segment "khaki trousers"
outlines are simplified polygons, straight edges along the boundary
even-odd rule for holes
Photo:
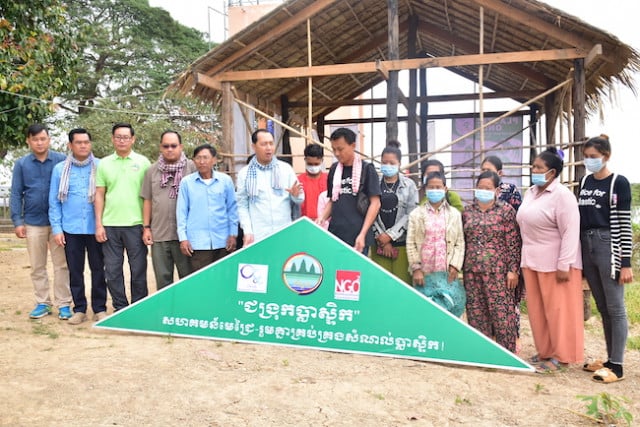
[[[36,303],[51,305],[50,290],[47,269],[47,250],[50,251],[53,265],[54,275],[54,283],[53,290],[55,306],[59,307],[66,306],[70,306],[72,301],[69,282],[69,275],[64,248],[56,244],[50,226],[36,226],[26,225],[26,237],[27,247],[31,268],[31,278],[34,288]]]

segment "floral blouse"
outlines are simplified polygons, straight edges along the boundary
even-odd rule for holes
[[[496,201],[493,206],[486,211],[482,212],[476,202],[467,206],[462,215],[465,244],[465,257],[463,270],[473,272],[491,272],[495,274],[506,274],[510,272],[519,273],[522,242],[516,218],[516,212],[511,206],[501,201]]]

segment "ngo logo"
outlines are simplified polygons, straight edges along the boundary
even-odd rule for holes
[[[239,263],[238,268],[237,291],[243,292],[267,293],[268,265],[248,264]]]
[[[340,300],[351,300],[358,301],[360,292],[360,281],[361,273],[357,271],[353,271],[337,270],[336,273],[335,287],[334,298]]]
[[[282,277],[285,284],[293,291],[302,295],[311,293],[319,287],[323,278],[323,267],[317,259],[303,252],[300,252],[293,255],[287,259],[283,266],[282,273]]]

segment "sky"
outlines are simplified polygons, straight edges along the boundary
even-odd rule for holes
[[[640,183],[640,168],[637,164],[640,152],[640,148],[635,141],[635,120],[640,120],[640,99],[633,94],[631,90],[618,85],[612,93],[611,100],[604,101],[602,117],[596,115],[588,120],[586,130],[587,136],[595,136],[604,133],[609,136],[612,146],[612,155],[609,165],[612,170],[627,177],[632,182]],[[640,51],[640,33],[637,29],[638,24],[636,10],[637,0],[613,0],[609,2],[598,0],[545,0],[546,4],[561,10],[612,34],[635,49]],[[149,0],[152,6],[161,7],[169,11],[173,18],[210,36],[212,41],[221,42],[224,38],[224,5],[227,0]],[[474,89],[472,85],[462,91],[455,76],[448,77],[434,73],[439,78],[450,79],[451,86],[457,89],[451,93],[470,92]],[[445,139],[440,129],[436,129],[437,137],[440,141]],[[635,77],[636,85],[640,88],[640,74]],[[492,110],[487,106],[486,111]]]

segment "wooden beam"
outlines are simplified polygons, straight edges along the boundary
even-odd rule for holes
[[[278,38],[291,30],[295,27],[304,22],[326,8],[339,0],[315,0],[308,6],[284,21],[277,26],[266,31],[260,37],[234,53],[230,55],[218,64],[207,71],[207,75],[214,76],[223,70],[233,66],[240,60],[251,54],[267,43]]]
[[[233,104],[234,96],[233,96],[231,83],[227,82],[222,84],[222,121],[222,142],[223,150],[228,153],[234,153],[233,116]],[[228,173],[233,174],[235,170],[234,159],[232,158],[227,158],[223,160],[226,164]]]
[[[565,60],[570,60],[587,57],[588,52],[583,49],[575,48],[563,49],[475,54],[445,57],[405,59],[384,61],[379,62],[390,71],[397,71],[409,69],[478,65]],[[232,71],[220,73],[217,77],[209,77],[216,82],[279,79],[339,75],[377,72],[377,62],[365,62],[361,63],[322,65],[310,67],[293,67],[282,69],[267,69],[243,71]]]
[[[562,29],[556,25],[536,17],[533,13],[529,13],[511,6],[504,2],[499,0],[472,0],[477,4],[500,14],[510,20],[515,21],[538,32],[542,32],[552,38],[562,42],[568,45],[584,49],[590,49],[592,44],[591,42],[578,36],[574,33]]]
[[[200,73],[194,73],[194,81],[195,85],[201,85],[218,91],[222,91],[222,85],[220,80],[214,79],[204,74]]]
[[[399,87],[399,72],[392,70],[388,73],[387,84],[387,101],[386,108],[387,112],[386,131],[386,141],[397,140],[398,136],[398,113]],[[400,60],[399,41],[398,0],[387,0],[388,36],[388,56],[389,60]],[[382,70],[387,66],[381,65]]]
[[[326,120],[324,121],[325,125],[345,125],[354,124],[377,123],[385,123],[388,117],[384,116],[385,117],[338,119]],[[480,113],[474,113],[453,113],[428,115],[426,120],[456,119],[454,118],[478,118]],[[503,111],[499,112],[485,112],[485,117],[499,117],[507,113]],[[511,114],[511,116],[524,116],[529,115],[529,110],[523,110]],[[399,116],[398,120],[403,122],[408,120],[408,116]]]
[[[477,52],[477,45],[453,34],[443,30],[432,24],[424,22],[419,22],[419,31],[435,37],[439,40],[445,42],[452,44],[463,51],[470,52]],[[521,64],[514,63],[502,65],[512,72],[525,78],[538,83],[546,88],[551,86],[556,83],[542,73],[536,71],[528,67]]]
[[[352,99],[325,101],[314,101],[314,107],[334,107],[372,105],[382,105],[386,103],[386,98],[375,98],[371,99]],[[435,102],[447,102],[460,101],[477,100],[479,96],[476,92],[472,94],[433,95],[431,96],[420,96],[416,98],[416,102],[421,103],[426,102],[430,103]],[[484,94],[484,99],[498,99],[509,98],[513,99],[524,98],[530,98],[540,93],[540,91],[529,90],[527,91],[489,92]],[[307,107],[306,101],[302,102],[293,101],[288,104],[292,108]]]
[[[584,65],[586,69],[596,58],[597,58],[603,54],[602,44],[596,44],[589,52],[587,56],[584,61]]]

